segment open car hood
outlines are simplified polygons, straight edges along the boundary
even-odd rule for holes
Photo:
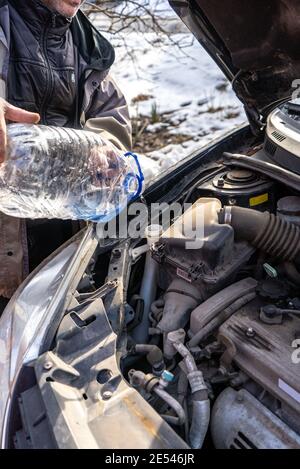
[[[239,98],[243,103],[251,123],[261,128],[261,122],[275,105],[289,98],[300,86],[300,0],[168,0],[171,6],[222,70],[228,79],[232,81],[233,88]]]

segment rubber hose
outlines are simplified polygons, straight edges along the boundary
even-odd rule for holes
[[[163,389],[158,386],[157,386],[153,388],[153,391],[165,402],[174,410],[177,416],[175,419],[172,419],[172,424],[176,425],[180,425],[184,424],[186,416],[184,410],[180,404],[176,399]]]
[[[192,402],[193,411],[192,412],[192,421],[190,430],[189,435],[190,445],[192,449],[201,449],[207,432],[210,420],[210,402],[208,399],[202,401],[196,400]]]
[[[219,211],[219,224],[228,224],[232,226],[238,239],[246,240],[255,247],[271,255],[273,258],[285,261],[300,261],[300,227],[268,212],[261,212],[251,209],[239,207],[232,207],[226,206]]]
[[[227,307],[212,319],[195,334],[189,342],[189,348],[197,346],[201,341],[205,339],[215,330],[231,316],[237,311],[256,297],[256,292],[252,292],[237,299],[237,300]]]
[[[163,354],[161,350],[157,345],[153,344],[136,344],[135,347],[135,352],[143,354],[143,353],[147,354],[146,358],[147,358],[148,363],[153,367],[160,364],[162,368],[162,370],[165,368]]]
[[[183,405],[184,399],[186,398],[188,390],[188,380],[185,372],[181,370],[179,374],[177,389],[178,400],[181,405]]]
[[[210,402],[208,398],[207,388],[202,373],[198,368],[192,355],[185,345],[179,342],[174,342],[173,346],[184,359],[185,364],[187,371],[187,378],[190,384],[192,396],[192,421],[189,434],[189,440],[191,448],[196,449],[200,449],[202,446],[207,433],[210,419]]]

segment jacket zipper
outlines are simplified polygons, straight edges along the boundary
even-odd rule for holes
[[[42,37],[42,49],[44,57],[47,67],[46,84],[46,88],[44,98],[41,104],[40,112],[41,118],[41,123],[47,125],[46,115],[47,111],[47,107],[52,96],[53,92],[53,76],[52,67],[51,67],[47,52],[47,42],[48,36],[51,26],[55,27],[55,15],[52,15],[51,18],[46,25],[43,32]]]

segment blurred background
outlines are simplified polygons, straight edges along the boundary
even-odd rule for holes
[[[145,175],[149,180],[192,152],[240,124],[246,120],[242,106],[231,90],[231,85],[209,56],[174,13],[166,0],[93,0],[85,3],[84,10],[98,30],[115,45],[116,59],[112,69],[112,74],[128,100],[132,119],[134,151],[139,153]]]

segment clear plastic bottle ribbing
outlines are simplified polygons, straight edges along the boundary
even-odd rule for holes
[[[35,219],[40,218],[52,218],[95,221],[100,222],[108,221],[122,210],[128,203],[139,195],[142,189],[143,175],[136,155],[132,153],[123,153],[109,142],[104,140],[99,134],[82,130],[23,124],[9,124],[7,128],[8,144],[6,160],[0,165],[0,211],[12,216]]]

